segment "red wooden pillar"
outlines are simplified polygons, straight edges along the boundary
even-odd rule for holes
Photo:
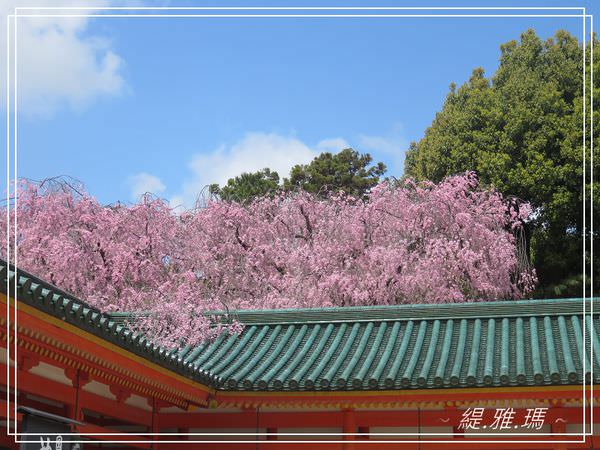
[[[33,354],[24,353],[26,354],[19,355],[18,364],[18,369],[28,372],[31,369],[37,366],[40,362],[39,357]]]
[[[73,405],[67,404],[66,407],[66,411],[69,417],[75,420],[79,421],[83,420],[81,404],[79,399],[81,390],[85,385],[91,381],[87,372],[84,372],[79,369],[66,368],[65,370],[65,374],[70,380],[75,392],[74,396],[75,400]]]
[[[465,437],[465,435],[464,430],[455,425],[454,427],[453,425],[453,439],[464,439]]]
[[[149,397],[147,401],[152,410],[151,427],[151,433],[156,433],[157,435],[152,437],[153,442],[152,449],[155,450],[159,448],[158,440],[159,442],[162,437],[159,433],[160,433],[160,409],[170,406],[170,404],[164,400],[158,399],[155,397]]]
[[[343,450],[352,450],[355,448],[353,443],[351,441],[355,440],[356,426],[356,422],[354,412],[353,410],[343,410],[343,434],[344,432],[343,440],[348,442],[343,444]]]
[[[460,420],[458,416],[461,412],[455,406],[445,407],[445,410],[451,419],[451,423],[453,423],[453,434],[452,439],[465,439],[465,432],[464,428],[460,428],[460,423],[459,425]]]
[[[154,397],[152,397],[152,414],[151,433],[160,433],[159,420],[159,416],[158,411],[159,413],[158,400]],[[152,437],[153,442],[152,446],[152,450],[159,450],[159,442],[158,444],[159,436],[154,434]]]
[[[562,421],[557,421],[559,422],[554,422],[551,426],[551,430],[552,434],[562,434],[566,433],[566,423]],[[568,448],[567,444],[561,444],[555,443],[555,450],[567,450]],[[563,437],[557,436],[556,439],[557,440]]]

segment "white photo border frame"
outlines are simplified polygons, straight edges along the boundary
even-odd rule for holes
[[[11,217],[8,199],[10,190],[10,151],[12,142],[14,169],[15,209],[17,204],[17,87],[17,17],[48,18],[52,17],[95,18],[103,17],[116,18],[150,17],[251,18],[342,18],[346,17],[367,18],[459,18],[498,17],[545,18],[560,17],[583,18],[583,153],[583,225],[586,230],[586,128],[587,123],[586,108],[586,19],[590,20],[590,35],[593,36],[593,15],[587,15],[585,7],[358,7],[235,7],[100,7],[73,6],[69,7],[14,7],[14,14],[7,15],[7,92],[6,105],[7,159],[7,218]],[[84,14],[80,13],[58,14],[20,13],[20,11],[91,11],[97,11],[261,11],[477,11],[581,11],[581,14],[453,14],[267,14],[121,14]],[[555,443],[559,444],[584,443],[593,432],[593,338],[590,343],[590,431],[586,431],[586,404],[587,380],[583,378],[583,416],[582,433],[477,433],[477,436],[580,436],[583,440],[495,440],[468,439],[470,443]],[[140,436],[199,436],[267,436],[273,433],[66,433],[62,435],[100,435],[129,436],[133,434]],[[164,440],[148,441],[116,440],[101,442],[110,443],[235,443],[256,443],[256,440],[216,441],[198,441]],[[10,351],[7,351],[6,361],[7,369],[7,422],[8,434],[17,438],[16,443],[34,441],[18,440],[20,436],[32,435],[10,430]],[[585,282],[586,272],[585,256],[587,234],[585,234],[583,244],[583,342],[585,354],[586,335],[587,301]],[[593,241],[591,237],[593,230],[593,184],[591,184],[590,201],[590,282],[593,290]],[[260,442],[291,443],[365,443],[374,441],[356,440],[293,441],[295,440],[260,441]],[[10,23],[13,19],[13,57],[14,61],[12,93],[13,105],[13,133],[11,141],[11,82]],[[14,279],[15,305],[13,309],[14,331],[13,341],[15,362],[17,357],[17,293],[18,277]],[[455,433],[368,433],[379,436],[453,436]],[[454,440],[377,440],[376,443],[454,443]],[[357,436],[359,433],[277,433],[278,436],[297,436],[301,435],[318,436]],[[593,181],[593,110],[590,116],[590,181]],[[593,70],[590,70],[589,104],[593,106]],[[13,396],[17,400],[17,364],[14,364],[14,382]],[[10,336],[10,304],[7,300],[7,336]],[[17,430],[17,401],[14,405],[14,430]],[[590,318],[593,318],[593,292],[590,292]],[[593,39],[591,39],[590,67],[593,67]],[[67,441],[63,443],[85,443],[90,441],[77,440]],[[15,251],[13,267],[17,268],[17,256]],[[15,213],[13,228],[17,229],[17,218]],[[7,233],[10,239],[10,225],[7,219]],[[583,364],[583,374],[587,373],[585,358]],[[13,248],[17,248],[16,233]],[[7,247],[7,261],[11,259]],[[7,293],[10,286],[7,279]]]

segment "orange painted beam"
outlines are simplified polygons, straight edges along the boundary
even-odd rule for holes
[[[403,403],[444,403],[450,406],[462,406],[469,402],[481,400],[514,400],[527,399],[540,400],[581,399],[583,394],[583,386],[532,386],[477,388],[431,389],[384,391],[369,391],[301,392],[297,393],[289,392],[248,392],[218,391],[214,398],[219,405],[225,407],[230,405],[243,406],[250,408],[265,404],[270,406],[299,404],[328,405],[367,405]],[[594,398],[600,398],[600,386],[595,386],[594,393]]]
[[[131,423],[141,424],[147,426],[151,425],[151,413],[147,411],[137,408],[82,390],[79,394],[79,401],[81,408],[93,411],[101,414],[126,420]],[[18,386],[19,392],[23,392],[35,395],[70,405],[75,405],[75,390],[73,387],[54,381],[23,371],[19,371],[18,376]],[[0,363],[0,383],[6,385],[6,365]]]
[[[44,349],[44,354],[38,355],[24,348],[19,348],[18,352],[20,360],[23,357],[36,357],[39,361],[65,370],[65,374],[72,382],[75,386],[77,373],[72,367],[68,366],[64,363],[58,363],[57,360],[49,356],[49,354],[58,355],[62,361],[69,361],[75,364],[83,364],[89,361],[76,355],[72,355],[67,352],[43,343],[37,343],[40,347]],[[90,381],[97,381],[101,383],[106,384],[117,392],[121,391],[124,395],[132,392],[112,382],[115,378],[123,382],[124,380],[122,375],[109,369],[96,367],[101,371],[101,375],[91,376],[83,371],[80,373],[87,378],[79,384],[83,386]],[[28,337],[19,335],[19,340],[23,342],[33,342],[34,340]],[[133,393],[144,396],[140,389],[133,388]],[[145,385],[146,389],[152,387]],[[11,374],[11,384],[12,382],[12,372]]]
[[[82,351],[102,361],[107,361],[120,368],[124,369],[124,374],[128,372],[142,375],[153,381],[181,392],[188,398],[205,401],[208,397],[212,390],[206,386],[162,367],[64,321],[24,304],[19,303],[17,310],[17,320],[19,326]],[[4,303],[0,309],[0,318],[6,319],[6,309]],[[0,303],[6,302],[6,296],[0,294]],[[122,372],[119,376],[124,377]],[[101,366],[104,371],[106,367]]]
[[[344,415],[342,411],[261,412],[257,413],[253,410],[236,413],[227,413],[212,410],[202,413],[161,413],[159,418],[162,427],[167,428],[183,427],[190,428],[210,428],[225,429],[234,427],[243,428],[255,428],[258,423],[258,428],[293,428],[297,427],[320,428],[342,427],[344,423]],[[378,411],[354,411],[354,421],[357,427],[370,427],[417,426],[419,422],[417,411],[413,410],[380,410]],[[464,410],[450,409],[445,410],[421,410],[420,417],[421,426],[451,426],[459,424]],[[546,416],[546,423],[552,423],[559,418],[565,420],[569,423],[583,423],[582,409],[577,407],[570,408],[562,407],[548,408]],[[514,423],[523,423],[527,408],[515,408]],[[600,423],[600,407],[595,407],[594,412],[595,423]],[[493,418],[493,414],[487,414],[482,424],[489,425]],[[496,409],[491,406],[488,410]]]

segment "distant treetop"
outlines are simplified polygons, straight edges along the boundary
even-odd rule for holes
[[[371,154],[360,154],[351,148],[347,148],[335,154],[325,152],[314,158],[311,163],[304,165],[296,165],[291,169],[290,178],[284,180],[284,189],[288,190],[298,188],[310,193],[321,195],[327,195],[328,193],[342,191],[350,195],[361,198],[373,187],[379,183],[381,178],[386,172],[386,166],[381,161],[371,166],[372,160]]]
[[[222,200],[229,201],[235,201],[241,203],[245,203],[259,197],[269,195],[273,195],[279,188],[280,177],[276,171],[271,171],[268,167],[253,173],[244,173],[228,180],[227,184],[221,188],[217,183],[210,186],[210,193],[218,195]]]
[[[275,171],[266,168],[253,173],[244,173],[228,180],[227,184],[221,188],[217,183],[210,186],[210,193],[216,195],[223,200],[247,204],[253,200],[265,196],[272,196],[279,191],[296,191],[300,190],[324,197],[342,191],[347,194],[359,198],[363,198],[371,188],[378,184],[386,171],[386,166],[380,162],[372,165],[372,158],[369,153],[361,154],[349,148],[336,153],[322,153],[316,157],[308,164],[294,166],[291,170],[289,179],[285,178],[281,185],[279,174]]]

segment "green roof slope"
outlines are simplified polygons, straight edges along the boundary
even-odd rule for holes
[[[594,382],[600,381],[600,319],[597,313],[590,315],[590,309],[600,312],[600,298],[587,302],[585,319],[582,299],[566,299],[449,304],[250,311],[234,311],[233,316],[246,326],[240,335],[223,334],[213,342],[171,351],[150,344],[138,333],[131,333],[122,323],[126,314],[105,314],[38,278],[19,270],[17,295],[19,300],[80,327],[175,372],[222,390],[291,391],[371,390],[582,384],[585,375],[591,377],[593,363]],[[0,260],[0,290],[6,293],[7,279],[14,285],[15,272]],[[590,359],[590,340],[596,349]],[[584,327],[588,338],[583,342]]]
[[[584,323],[582,299],[559,299],[555,300],[515,301],[456,304],[265,311],[241,311],[234,313],[246,327],[240,335],[223,335],[212,344],[182,351],[177,356],[187,363],[203,368],[218,377],[220,388],[228,390],[356,390],[465,387],[570,384],[582,384],[585,363],[587,377],[591,372],[589,338],[583,353],[583,328],[591,329],[590,315]],[[593,362],[595,378],[600,374],[599,357],[598,351]],[[598,334],[593,332],[594,345],[599,349]],[[597,331],[600,321],[596,313],[593,323]],[[599,312],[600,303],[596,298],[593,304]]]

